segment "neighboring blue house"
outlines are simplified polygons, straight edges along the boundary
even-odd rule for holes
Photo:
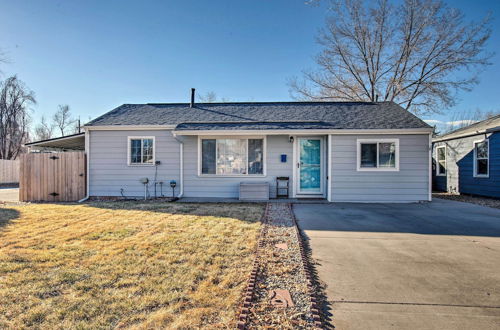
[[[491,118],[451,132],[433,139],[433,149],[434,167],[433,184],[434,190],[477,195],[500,198],[500,114]]]

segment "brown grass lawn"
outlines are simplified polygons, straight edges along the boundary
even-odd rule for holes
[[[248,204],[192,204],[117,202],[80,204],[39,204],[0,207],[0,328],[117,328],[163,328],[234,327],[236,308],[250,270],[263,206]]]

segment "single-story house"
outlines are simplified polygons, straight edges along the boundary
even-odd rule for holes
[[[500,114],[488,119],[453,131],[433,139],[433,155],[435,167],[434,174],[434,190],[477,195],[500,198]]]
[[[85,146],[87,157],[87,192],[89,197],[117,196],[134,197],[144,196],[146,187],[152,193],[158,182],[163,182],[162,191],[171,194],[169,182],[175,181],[174,195],[178,197],[196,197],[239,198],[241,185],[259,183],[270,186],[264,198],[276,198],[276,178],[285,177],[289,180],[288,198],[319,198],[334,202],[414,202],[431,200],[431,150],[432,128],[414,115],[392,102],[256,102],[234,103],[195,103],[193,94],[191,103],[173,103],[125,104],[93,120],[84,126]],[[44,147],[42,143],[31,147]]]

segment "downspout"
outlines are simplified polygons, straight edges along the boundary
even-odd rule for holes
[[[179,157],[180,163],[180,174],[179,172],[180,178],[179,177],[180,185],[180,189],[179,193],[177,197],[178,199],[182,198],[184,192],[183,175],[184,172],[183,167],[184,162],[183,151],[183,137],[178,137],[173,131],[172,133],[173,137],[179,142],[179,146],[180,158]]]
[[[90,178],[90,132],[88,129],[84,128],[85,132],[85,145],[86,165],[86,196],[82,199],[77,202],[80,203],[85,201],[89,199],[89,192],[90,184],[89,186]]]
[[[184,192],[183,181],[183,162],[184,164],[183,157],[183,142],[178,140],[180,144],[180,191],[178,196],[177,197],[178,199],[182,198]]]

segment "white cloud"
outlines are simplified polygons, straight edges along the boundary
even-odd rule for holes
[[[443,121],[430,119],[428,120],[423,120],[430,125],[445,126],[466,126],[476,122],[475,120],[467,120],[447,121]]]

